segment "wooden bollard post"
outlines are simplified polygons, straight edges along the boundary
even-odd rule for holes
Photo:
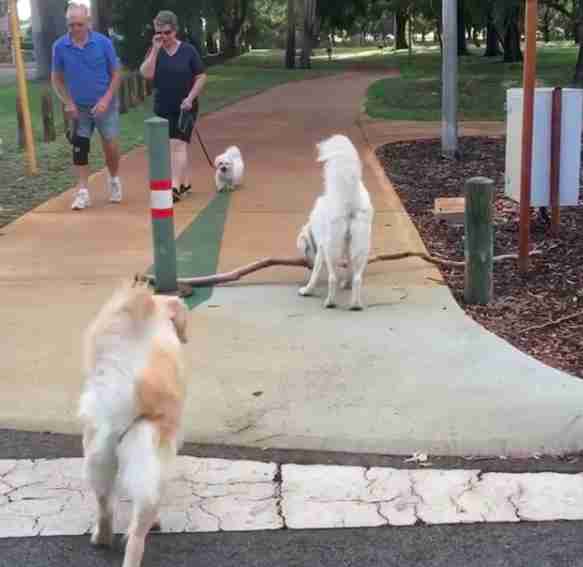
[[[143,78],[140,73],[136,72],[135,77],[137,96],[138,101],[140,104],[144,102],[145,98],[145,90],[144,85]]]
[[[494,246],[493,223],[493,212],[494,182],[490,179],[483,177],[476,177],[467,181],[465,185],[465,289],[464,295],[466,303],[486,305],[491,301],[493,292],[493,252]]]
[[[129,74],[127,78],[126,77],[127,89],[128,107],[133,109],[136,105],[135,92],[135,83],[133,79],[133,74]]]
[[[17,124],[17,137],[18,147],[22,150],[25,146],[24,121],[21,98],[17,95],[16,102]]]
[[[126,83],[125,78],[122,78],[119,89],[119,102],[120,114],[126,114],[128,111],[128,104]]]
[[[41,97],[41,108],[43,124],[43,139],[45,143],[51,142],[56,140],[56,129],[55,125],[53,99],[51,92],[48,88],[43,90]]]

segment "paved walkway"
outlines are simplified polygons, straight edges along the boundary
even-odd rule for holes
[[[479,470],[434,470],[297,465],[201,458],[182,456],[171,475],[161,514],[162,531],[178,533],[229,531],[258,531],[283,529],[312,529],[451,524],[567,520],[583,520],[583,474],[536,473],[532,474],[483,473]],[[83,480],[81,458],[48,460],[0,460],[0,538],[88,534],[95,522],[96,512],[94,499]],[[125,534],[131,514],[130,501],[122,493],[120,505],[116,507],[115,532]]]
[[[300,299],[295,291],[307,274],[297,269],[274,269],[256,274],[242,283],[196,294],[192,316],[193,338],[188,349],[192,375],[187,411],[187,439],[205,442],[255,446],[409,454],[416,450],[444,454],[526,454],[583,449],[582,413],[583,383],[538,363],[470,321],[456,304],[435,269],[418,259],[373,265],[365,280],[365,298],[370,307],[362,313],[322,310],[321,298]],[[368,85],[380,76],[356,73],[280,87],[204,118],[200,128],[212,154],[234,142],[241,146],[249,170],[244,188],[230,197],[213,198],[212,176],[194,147],[200,180],[192,197],[177,207],[181,271],[192,273],[228,269],[266,255],[294,254],[295,237],[321,187],[321,173],[314,159],[314,143],[335,132],[346,132],[358,146],[365,163],[365,179],[375,206],[374,251],[423,250],[422,242],[373,156],[373,146],[386,140],[437,134],[436,125],[384,124],[360,120],[360,105]],[[0,240],[0,313],[5,337],[0,346],[3,382],[0,426],[68,432],[79,431],[73,414],[80,387],[80,334],[117,281],[145,268],[151,263],[145,156],[140,150],[129,155],[125,163],[128,200],[121,206],[108,206],[98,200],[94,209],[75,215],[68,210],[71,194],[65,194],[9,226]],[[94,191],[102,190],[102,175],[94,178]]]

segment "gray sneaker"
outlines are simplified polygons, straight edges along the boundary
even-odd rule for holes
[[[79,189],[72,205],[72,210],[82,210],[90,206],[91,204],[89,193],[88,189]]]
[[[110,203],[120,203],[122,200],[122,188],[121,181],[117,178],[110,178],[109,182],[110,192]]]

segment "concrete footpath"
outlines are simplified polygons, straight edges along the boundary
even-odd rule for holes
[[[299,298],[296,291],[307,275],[303,270],[276,268],[258,273],[239,284],[217,288],[210,294],[198,293],[192,305],[192,341],[187,347],[191,376],[187,413],[187,440],[248,446],[408,454],[420,450],[436,454],[527,454],[576,450],[583,448],[583,385],[576,379],[547,367],[521,353],[468,319],[442,284],[439,272],[419,259],[373,265],[365,277],[366,312],[347,312],[343,295],[338,310],[323,310],[322,297]],[[359,109],[367,87],[380,75],[355,73],[282,86],[204,118],[199,127],[212,154],[235,142],[241,147],[247,166],[246,186],[228,198],[214,199],[211,173],[194,146],[199,181],[192,196],[176,208],[181,270],[196,273],[229,269],[264,256],[295,255],[295,238],[321,188],[321,170],[315,162],[314,144],[337,131],[348,134],[359,148],[365,165],[365,179],[376,210],[372,253],[424,250],[419,236],[374,157],[374,146],[386,141],[438,134],[437,125],[362,121]],[[117,208],[98,201],[93,209],[75,215],[69,211],[70,194],[62,195],[6,228],[0,240],[0,316],[4,331],[0,349],[3,394],[0,400],[0,426],[76,433],[75,404],[80,388],[80,336],[88,321],[121,278],[146,269],[151,261],[146,162],[143,150],[130,154],[124,162],[127,201]],[[103,175],[94,179],[95,196],[103,186]],[[479,123],[466,132],[484,132]],[[500,125],[493,125],[487,132],[500,133]]]

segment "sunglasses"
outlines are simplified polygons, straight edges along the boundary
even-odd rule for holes
[[[156,34],[161,34],[167,36],[171,35],[174,31],[175,30],[164,30],[160,31],[156,31]]]

